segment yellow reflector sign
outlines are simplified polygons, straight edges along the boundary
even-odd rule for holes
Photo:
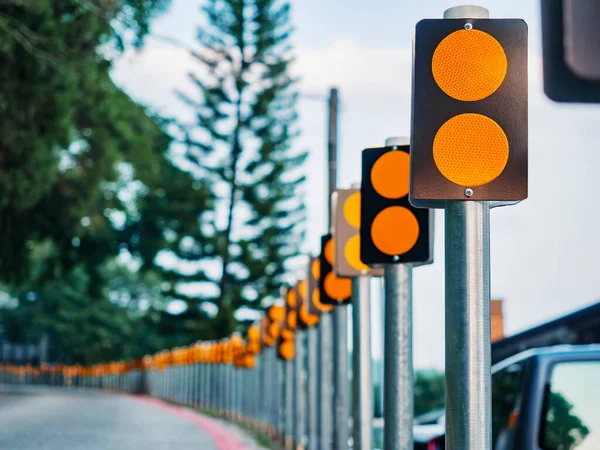
[[[324,256],[326,260],[329,264],[333,265],[334,261],[334,243],[333,239],[330,239],[325,246],[324,251]]]
[[[371,173],[371,182],[374,189],[381,196],[388,199],[397,199],[406,196],[409,190],[410,157],[408,153],[396,151],[386,153],[377,160],[373,166]]]
[[[375,246],[382,252],[388,255],[401,255],[411,250],[417,242],[419,235],[419,224],[417,219],[413,213],[408,209],[400,206],[391,206],[381,211],[375,218],[372,223],[371,234],[372,240]]]
[[[351,294],[351,280],[348,278],[338,278],[332,271],[326,275],[324,282],[324,288],[325,292],[331,299],[338,300],[343,300],[348,298]]]
[[[442,125],[435,137],[433,145],[433,155],[436,166],[445,178],[459,185],[469,187],[477,187],[491,182],[501,174],[506,166],[509,155],[509,144],[505,133],[497,123],[488,117],[478,114],[467,113],[455,116]]]
[[[346,244],[344,251],[345,255],[345,259],[352,268],[358,271],[368,271],[369,267],[362,262],[360,256],[360,235],[358,234],[349,239]]]
[[[357,229],[361,228],[360,227],[360,206],[361,196],[360,192],[357,192],[348,197],[344,204],[343,209],[344,218],[345,218],[349,225]]]
[[[493,94],[502,84],[506,76],[508,64],[505,52],[500,43],[488,33],[474,29],[470,30],[463,29],[454,32],[443,39],[435,50],[432,61],[432,70],[434,78],[439,87],[449,96],[457,100],[466,101],[476,101],[481,100]]]

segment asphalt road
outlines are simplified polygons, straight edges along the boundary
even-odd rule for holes
[[[211,436],[189,417],[192,413],[175,414],[167,408],[162,408],[135,398],[123,395],[86,391],[55,390],[50,388],[8,386],[0,384],[0,450],[177,450],[223,450],[230,446],[215,441]],[[227,429],[220,428],[216,431],[227,433]]]

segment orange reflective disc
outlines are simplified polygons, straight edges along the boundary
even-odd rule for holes
[[[324,282],[324,287],[325,291],[330,298],[336,300],[344,300],[351,296],[351,280],[348,278],[338,278],[332,271],[326,275]]]
[[[327,262],[332,265],[334,264],[334,244],[333,239],[330,239],[326,244],[324,250],[324,255]]]
[[[286,341],[281,343],[279,347],[279,351],[280,357],[284,359],[285,360],[290,360],[294,358],[295,348],[294,350],[294,345],[293,341]]]
[[[281,338],[284,340],[290,340],[294,338],[294,331],[286,329],[283,329],[281,334]]]
[[[285,319],[285,308],[282,306],[272,306],[269,308],[268,315],[270,320],[275,322],[279,322]]]
[[[267,331],[268,335],[272,338],[277,338],[279,334],[279,327],[276,323],[272,323],[268,326]]]
[[[412,249],[418,240],[419,232],[419,224],[414,214],[406,208],[398,206],[392,206],[381,211],[374,219],[371,230],[371,235],[374,245],[382,252],[388,255],[400,255],[406,253]]]
[[[325,312],[329,312],[333,309],[333,305],[326,305],[320,302],[320,291],[317,287],[313,290],[312,297],[312,301],[316,308],[320,311]]]
[[[297,316],[296,311],[289,311],[287,315],[287,324],[288,328],[293,329],[291,330],[296,329],[297,325]]]
[[[255,326],[251,326],[248,331],[248,336],[249,340],[254,341],[255,341],[259,340],[260,336],[260,331],[259,327]]]
[[[447,95],[457,100],[466,101],[476,101],[484,99],[494,93],[502,84],[506,75],[508,66],[506,54],[500,43],[493,37],[487,33],[477,30],[467,30],[463,29],[452,33],[442,40],[435,51],[432,60],[432,73],[437,84]]]
[[[360,227],[360,208],[361,196],[360,192],[356,192],[348,197],[344,204],[343,213],[345,218],[349,225],[357,229],[361,228]]]
[[[362,262],[360,258],[360,235],[355,235],[347,241],[344,251],[346,260],[350,266],[356,270],[361,271],[366,271],[370,268]]]
[[[467,113],[453,117],[443,124],[436,134],[433,145],[433,155],[435,163],[442,175],[454,183],[462,186],[473,187],[484,185],[492,181],[502,173],[507,163],[509,154],[509,145],[507,137],[501,127],[494,120],[479,114]]]
[[[391,199],[395,199],[403,197],[407,195],[409,191],[410,158],[408,153],[401,151],[390,151],[381,156],[374,164],[371,173],[371,182],[376,192],[383,197]]]
[[[289,308],[295,308],[297,304],[297,296],[295,290],[291,289],[287,292],[286,298],[286,302]]]
[[[306,307],[301,307],[299,310],[299,316],[304,324],[307,326],[311,327],[316,325],[317,324],[319,320],[319,315],[309,314]]]
[[[308,291],[308,284],[307,280],[303,280],[298,283],[298,291],[302,299],[306,299],[306,298]]]
[[[312,275],[315,280],[319,280],[320,276],[320,261],[318,258],[314,260],[311,269]]]
[[[244,356],[244,366],[249,369],[252,369],[255,365],[255,359],[254,355],[248,354]]]

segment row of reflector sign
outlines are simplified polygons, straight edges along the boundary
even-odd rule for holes
[[[287,361],[294,357],[294,331],[317,325],[321,314],[350,302],[352,286],[350,278],[365,274],[381,277],[383,265],[400,263],[423,264],[432,263],[433,237],[433,216],[431,208],[443,208],[446,201],[474,201],[516,202],[527,198],[527,25],[520,19],[428,19],[417,23],[414,50],[411,145],[367,149],[362,152],[362,177],[360,189],[339,189],[333,194],[332,233],[322,237],[320,255],[309,260],[306,279],[284,290],[285,305],[270,306],[263,319],[250,327],[244,340],[238,335],[225,339],[162,352],[144,358],[141,366],[145,369],[197,362],[234,364],[241,368],[252,368],[255,363],[254,356],[267,347],[278,345],[278,356]]]
[[[526,199],[528,190],[527,137],[528,118],[527,57],[527,25],[520,19],[428,19],[417,23],[414,46],[411,145],[367,149],[362,152],[362,176],[360,189],[337,189],[333,196],[332,233],[322,237],[320,257],[311,259],[308,271],[308,291],[298,295],[296,303],[286,301],[286,314],[307,303],[305,314],[313,321],[298,321],[305,326],[316,324],[319,313],[350,302],[352,286],[350,278],[366,274],[381,277],[383,265],[404,263],[427,264],[432,262],[433,238],[433,208],[444,208],[447,201],[487,201],[512,203]],[[293,341],[284,336],[285,348],[279,355],[285,359],[293,357]]]

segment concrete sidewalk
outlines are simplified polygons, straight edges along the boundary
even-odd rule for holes
[[[0,450],[223,450],[253,450],[258,448],[245,434],[232,426],[197,414],[187,409],[175,407],[154,400],[85,390],[73,390],[5,385],[0,385]]]

